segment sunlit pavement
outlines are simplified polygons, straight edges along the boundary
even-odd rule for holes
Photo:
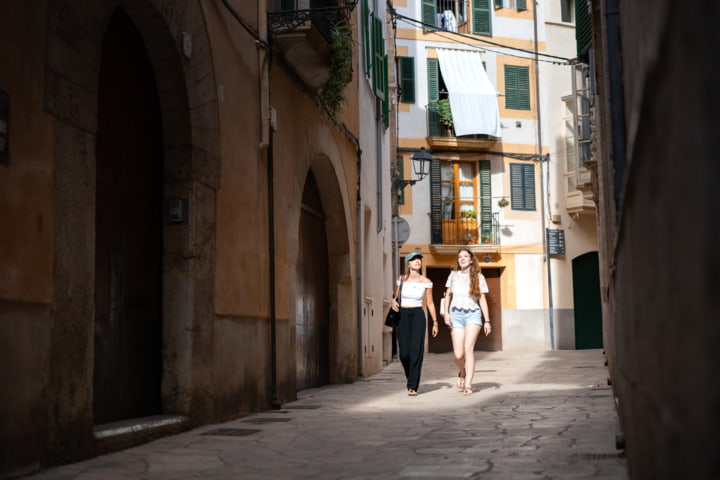
[[[29,478],[94,480],[137,479],[358,479],[411,478],[444,479],[465,478],[498,479],[628,479],[625,461],[615,447],[615,437],[619,430],[601,350],[545,352],[478,352],[473,394],[465,396],[454,387],[457,374],[450,354],[426,354],[419,396],[408,397],[400,363],[394,362],[376,375],[349,385],[333,385],[300,392],[298,401],[283,405],[281,410],[263,412],[222,424],[207,426],[116,453],[73,464],[50,469]]]

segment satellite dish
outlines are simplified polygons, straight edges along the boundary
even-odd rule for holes
[[[393,217],[393,241],[399,245],[403,244],[408,240],[410,233],[410,228],[408,222],[404,219],[400,217]]]

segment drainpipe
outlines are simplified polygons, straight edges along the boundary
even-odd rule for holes
[[[267,177],[268,241],[269,277],[270,342],[271,387],[270,392],[270,406],[274,409],[279,409],[281,405],[278,399],[277,390],[277,342],[276,338],[277,322],[276,314],[275,255],[274,200],[273,139],[270,111],[270,100],[269,73],[271,61],[271,51],[267,48],[262,48],[258,45],[259,52],[258,65],[260,76],[259,94],[260,102],[260,117],[261,135],[259,148],[267,167]],[[267,8],[267,0],[258,0],[258,34],[264,42],[268,43]]]
[[[541,218],[543,245],[543,255],[546,266],[548,289],[549,327],[550,345],[550,349],[555,350],[554,315],[552,281],[550,258],[548,254],[546,221],[545,214],[545,191],[543,175],[543,160],[548,162],[545,166],[549,173],[549,155],[546,159],[542,154],[542,135],[539,69],[538,19],[537,18],[538,2],[535,0],[533,12],[534,41],[535,61],[535,84],[537,108],[537,152],[538,164],[540,167],[540,188]]]
[[[364,357],[362,332],[363,330],[363,313],[364,305],[362,281],[362,270],[363,230],[361,180],[362,172],[362,152],[358,142],[357,149],[357,158],[356,165],[358,177],[356,189],[356,282],[356,290],[358,304],[357,309],[357,326],[358,338],[357,345],[358,349],[357,368],[357,376],[360,377],[364,375],[363,362]]]

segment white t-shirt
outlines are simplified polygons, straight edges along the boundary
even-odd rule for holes
[[[450,310],[456,309],[457,310],[470,311],[479,310],[480,306],[473,297],[470,296],[470,280],[469,273],[465,273],[458,271],[452,271],[450,274],[446,283],[446,288],[449,288],[452,294],[451,303],[449,307]],[[480,274],[479,279],[480,285],[479,285],[481,293],[488,293],[489,291],[484,275]]]
[[[401,307],[422,307],[422,301],[425,294],[425,290],[433,288],[433,283],[431,282],[424,283],[408,281],[404,281],[402,284],[401,297]],[[399,279],[395,284],[400,285]]]

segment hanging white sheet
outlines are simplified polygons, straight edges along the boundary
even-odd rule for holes
[[[475,134],[485,134],[500,138],[501,134],[497,93],[490,81],[483,66],[480,54],[476,52],[446,49],[437,49],[438,60],[443,79],[448,90],[455,132],[456,136]]]

